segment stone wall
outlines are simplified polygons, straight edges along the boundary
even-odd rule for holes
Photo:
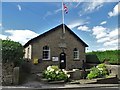
[[[120,65],[107,65],[108,70],[109,70],[112,75],[116,75],[120,80],[120,71],[119,73],[120,69]]]
[[[62,50],[59,45],[62,43],[61,34],[62,36],[62,29],[60,28],[57,29],[59,30],[55,30],[55,31],[51,33],[46,35],[46,34],[42,37],[40,37],[37,39],[32,43],[31,42],[32,52],[32,60],[37,59],[41,60],[40,61],[40,63],[36,65],[33,65],[32,70],[34,72],[39,72],[45,70],[47,66],[52,65],[58,65],[59,67],[59,60],[57,61],[52,61],[52,57],[58,57],[58,60],[61,52],[62,54]],[[75,68],[75,69],[80,68],[78,69],[82,68],[82,60],[86,60],[85,55],[85,46],[77,39],[66,29],[65,33],[65,37],[63,38],[65,38],[64,42],[66,45],[65,49],[66,57],[66,68],[67,70],[71,70]],[[43,47],[46,45],[50,47],[50,60],[44,60],[42,59]],[[79,50],[79,57],[81,57],[77,60],[74,60],[73,56],[73,52],[74,48],[80,49]]]
[[[13,75],[13,71],[14,65],[13,63],[4,63],[6,64],[2,64],[2,85],[12,85],[13,83],[13,77],[12,79]]]
[[[72,70],[67,72],[69,75],[70,73],[70,79],[75,80],[85,79],[87,75],[90,71],[89,70],[83,71],[85,70],[74,69]]]
[[[13,79],[13,84],[16,85],[20,84],[19,83],[19,79],[20,73],[19,67],[15,67],[13,70],[13,77],[12,81]]]
[[[14,85],[18,85],[19,83],[19,74],[20,76],[19,70],[20,72],[19,67],[14,67],[14,64],[12,63],[4,63],[6,64],[2,64],[2,86],[7,86]]]
[[[117,77],[113,76],[114,77],[106,78],[101,78],[97,79],[97,82],[95,83],[102,84],[118,84],[119,82],[119,81]]]
[[[2,86],[2,63],[0,61],[0,86]]]

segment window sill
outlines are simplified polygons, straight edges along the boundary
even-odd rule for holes
[[[41,59],[44,61],[50,61],[50,59]]]
[[[78,58],[79,59],[75,58],[77,59],[72,59],[76,61],[81,60]]]

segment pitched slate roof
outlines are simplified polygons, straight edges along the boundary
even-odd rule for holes
[[[24,49],[26,47],[31,43],[37,39],[39,39],[39,38],[51,33],[52,32],[58,29],[59,28],[63,28],[63,24],[59,25],[57,27],[53,28],[50,30],[32,39],[27,42],[24,46]],[[65,25],[65,29],[66,29],[78,40],[84,45],[86,46],[84,47],[88,47],[88,45],[77,36],[72,30]]]

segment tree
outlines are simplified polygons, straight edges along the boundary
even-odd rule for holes
[[[2,59],[3,63],[7,63],[10,62],[14,63],[15,66],[19,64],[23,58],[24,53],[23,49],[24,49],[22,45],[18,42],[16,42],[9,40],[2,40],[2,57],[3,61]]]

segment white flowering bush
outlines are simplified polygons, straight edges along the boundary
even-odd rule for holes
[[[59,66],[49,66],[48,65],[47,70],[46,69],[43,73],[44,78],[45,78],[50,81],[63,80],[67,81],[69,79],[70,75],[68,74],[67,74],[66,70],[62,69],[62,70],[57,67]]]
[[[100,64],[95,67],[91,68],[90,72],[87,76],[88,79],[98,78],[107,76],[108,75],[109,75],[108,71],[105,64]]]

